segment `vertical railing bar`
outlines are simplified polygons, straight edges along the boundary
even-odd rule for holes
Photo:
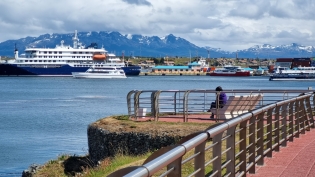
[[[257,152],[257,156],[263,157],[261,158],[257,161],[257,164],[262,166],[263,164],[264,166],[264,160],[263,156],[264,152],[263,146],[264,147],[264,118],[265,112],[263,112],[261,113],[257,116],[259,120],[257,124],[257,128],[259,129],[257,133],[257,137],[258,141],[257,142],[257,146],[260,147]]]
[[[200,144],[197,146],[196,146],[195,150],[195,154],[199,152],[198,156],[193,160],[195,160],[194,163],[194,167],[195,171],[199,169],[200,169],[196,175],[194,176],[197,177],[204,177],[205,175],[205,151],[206,141],[204,141],[204,142]]]
[[[221,142],[222,137],[223,133],[224,132],[220,133],[213,137],[213,144],[217,144],[213,147],[213,157],[218,157],[213,163],[213,172],[218,171],[217,175],[215,176],[217,177],[221,177],[222,175],[221,171],[222,157],[221,159],[222,155],[221,156],[222,148],[222,140]]]
[[[300,135],[300,128],[299,115],[300,117],[299,111],[300,107],[299,104],[299,100],[296,100],[295,103],[295,132],[297,132],[295,135],[296,138],[299,138],[300,137],[299,133]]]
[[[240,152],[239,156],[240,164],[241,162],[239,169],[240,167],[239,171],[244,172],[246,172],[247,159],[246,157],[247,149],[246,151],[247,144],[247,140],[246,142],[247,136],[247,121],[243,121],[240,123],[240,127],[241,131],[239,133],[240,137],[240,141],[241,141],[239,145]]]
[[[227,130],[227,134],[230,135],[227,139],[226,142],[226,149],[230,148],[232,149],[228,151],[226,155],[226,161],[230,161],[231,162],[227,165],[226,170],[227,172],[225,173],[230,173],[235,174],[235,142],[235,137],[236,139],[235,132],[236,126],[232,126]]]
[[[272,138],[273,140],[272,133],[272,123],[273,113],[272,115],[273,111],[273,107],[271,110],[270,108],[267,112],[267,132],[269,132],[269,134],[267,136],[267,149],[272,149]],[[267,157],[272,157],[272,151],[270,150],[269,152],[268,150]]]
[[[287,115],[288,111],[287,107],[288,109],[288,103],[287,103],[283,105],[282,105],[281,109],[282,111],[282,115],[281,113],[282,119],[281,124],[282,122],[281,133],[282,131],[281,135],[282,133],[281,139],[284,140],[286,140],[281,143],[282,148],[283,147],[286,147],[287,145],[287,125],[288,127],[287,122],[288,117]]]
[[[278,152],[280,151],[280,142],[279,144],[280,140],[280,108],[282,107],[277,105],[275,109],[275,116],[274,114],[275,120],[274,127],[275,131],[274,129],[274,135],[272,136],[276,136],[274,138],[275,144],[277,144],[276,148],[275,146],[275,151]]]

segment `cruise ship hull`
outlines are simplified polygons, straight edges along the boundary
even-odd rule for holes
[[[21,67],[16,64],[0,64],[0,76],[72,76],[72,72],[84,72],[90,67],[70,67],[72,66],[66,64],[64,65],[53,66],[45,67]],[[140,66],[130,66],[126,67],[122,67],[126,75],[130,75],[135,76],[140,74],[141,68]]]
[[[141,67],[139,66],[127,66],[125,67],[120,67],[123,69],[125,73],[125,75],[130,76],[137,76],[139,75],[141,71]]]

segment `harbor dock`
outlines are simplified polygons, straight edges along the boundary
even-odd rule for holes
[[[160,73],[156,72],[141,72],[140,75],[143,76],[179,76],[183,75],[188,76],[204,76],[209,75],[209,72],[167,72],[163,73],[159,72]]]

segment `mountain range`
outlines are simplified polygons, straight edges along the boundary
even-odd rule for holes
[[[128,34],[124,35],[115,31],[107,32],[109,31],[102,31],[98,32],[92,31],[90,32],[78,32],[79,42],[87,46],[91,43],[97,43],[99,47],[103,46],[109,53],[113,53],[120,56],[123,52],[125,56],[137,56],[156,57],[158,58],[167,56],[172,57],[194,57],[198,56],[216,58],[222,57],[231,58],[262,58],[260,59],[285,58],[312,57],[315,50],[314,46],[305,46],[295,43],[287,45],[273,46],[268,44],[258,45],[249,48],[232,52],[222,50],[222,49],[210,47],[200,47],[180,37],[176,37],[172,33],[164,37],[152,36],[145,36],[137,34]],[[75,33],[61,34],[53,33],[55,34],[44,34],[37,37],[27,37],[16,40],[8,40],[0,43],[0,56],[4,56],[13,57],[15,45],[21,54],[25,49],[30,47],[49,48],[53,48],[63,40],[65,45],[72,45],[72,38]]]

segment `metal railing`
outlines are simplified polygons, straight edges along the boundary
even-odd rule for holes
[[[266,104],[261,107],[224,122],[218,123],[206,130],[188,136],[175,145],[163,148],[155,152],[141,166],[129,167],[115,172],[108,176],[119,175],[129,177],[167,176],[194,176],[198,177],[211,176],[246,176],[247,173],[255,173],[255,165],[264,165],[264,157],[272,157],[272,151],[280,151],[280,147],[285,147],[288,141],[292,141],[300,135],[314,128],[314,121],[313,116],[314,106],[314,93],[309,92],[301,95],[274,103]]]
[[[127,96],[127,100],[128,114],[130,118],[152,118],[157,122],[161,116],[162,117],[167,114],[171,119],[172,117],[181,118],[185,122],[187,122],[189,118],[189,115],[202,114],[206,114],[209,109],[212,101],[216,100],[216,96],[218,92],[211,90],[131,90]],[[224,92],[229,96],[237,95],[242,96],[249,95],[256,95],[258,94],[262,96],[257,105],[252,105],[256,108],[261,107],[265,105],[279,101],[284,100],[295,97],[302,93],[309,92],[309,90],[225,90]],[[217,115],[216,117],[219,118],[223,116]],[[239,104],[237,101],[233,104]]]

